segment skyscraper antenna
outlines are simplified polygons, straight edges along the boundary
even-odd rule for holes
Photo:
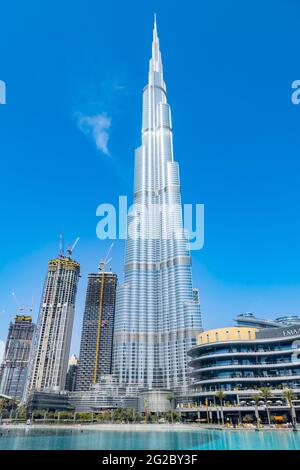
[[[63,255],[63,242],[62,231],[60,228],[60,236],[59,251],[59,256],[62,257]]]

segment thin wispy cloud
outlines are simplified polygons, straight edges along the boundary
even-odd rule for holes
[[[108,142],[110,137],[109,132],[111,125],[111,118],[105,113],[101,113],[93,116],[79,114],[77,118],[78,126],[81,131],[95,142],[97,149],[109,157]]]

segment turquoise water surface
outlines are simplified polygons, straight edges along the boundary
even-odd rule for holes
[[[78,449],[97,450],[136,450],[140,449],[151,450],[186,450],[190,449],[209,450],[270,449],[295,450],[300,448],[300,432],[284,431],[260,431],[208,430],[144,431],[124,431],[65,429],[30,429],[25,429],[0,431],[0,450],[19,450],[23,449],[48,450],[74,450]]]

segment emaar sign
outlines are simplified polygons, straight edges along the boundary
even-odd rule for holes
[[[287,329],[282,331],[283,336],[297,336],[299,335],[300,337],[300,328],[290,328],[292,329]]]
[[[2,104],[6,104],[6,85],[4,81],[2,80],[0,80],[0,105]]]

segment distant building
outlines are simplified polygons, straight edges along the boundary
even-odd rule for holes
[[[274,320],[257,318],[253,313],[248,312],[243,314],[239,314],[235,319],[235,320],[238,325],[255,327],[258,328],[272,328],[281,327],[287,325],[300,324],[300,317],[295,315],[283,316],[279,317]]]
[[[76,355],[74,355],[70,358],[66,379],[65,391],[74,391],[75,389],[77,375],[78,367],[78,359]]]
[[[34,391],[30,395],[26,405],[26,412],[30,415],[33,411],[37,410],[41,410],[53,412],[64,412],[62,411],[71,412],[74,410],[74,407],[70,404],[68,396],[66,393],[57,393],[43,392]]]
[[[82,391],[89,390],[98,383],[101,377],[112,373],[112,354],[115,311],[115,302],[117,282],[117,275],[111,272],[105,272],[103,265],[99,273],[93,273],[88,276],[88,282],[81,340],[79,360],[76,384],[76,391]]]
[[[23,395],[28,369],[28,364],[31,345],[35,326],[32,322],[32,316],[17,315],[12,323],[10,323],[5,349],[3,362],[0,367],[0,393],[13,397],[21,401]]]
[[[69,257],[60,254],[57,258],[49,261],[48,265],[48,269],[41,301],[40,309],[31,357],[30,372],[27,384],[26,398],[33,391],[47,391],[58,392],[64,390],[65,387],[74,315],[76,293],[80,270],[80,264]]]
[[[120,386],[116,380],[112,375],[102,375],[98,380],[97,384],[93,386],[89,390],[70,392],[69,395],[69,403],[79,412],[94,412],[104,410],[108,410],[120,408],[133,408],[138,409],[138,389],[133,387]]]

